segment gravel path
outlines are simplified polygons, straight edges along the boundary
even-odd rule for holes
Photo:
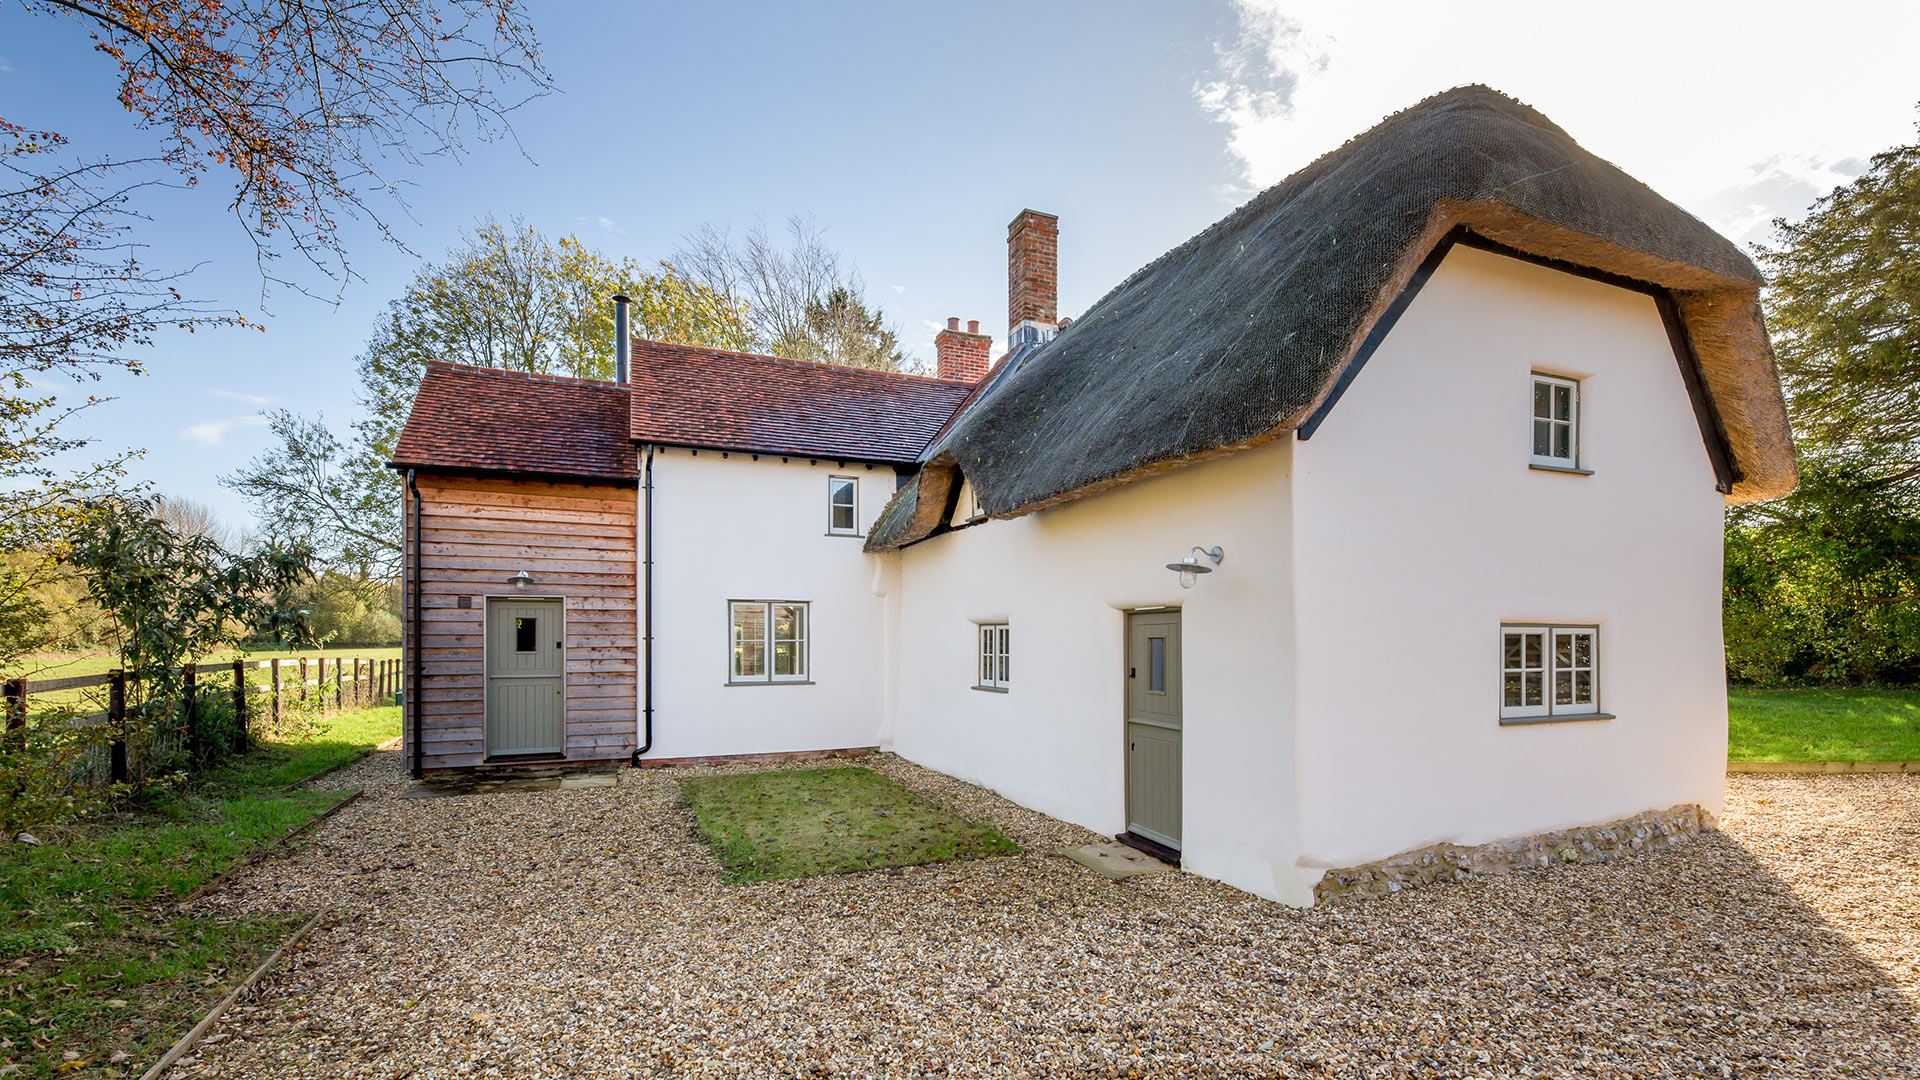
[[[724,886],[675,797],[682,772],[621,772],[618,787],[403,801],[399,755],[388,751],[325,781],[369,790],[289,858],[268,863],[204,904],[252,910],[335,910],[340,916],[228,1018],[175,1076],[291,1078],[911,1076],[1920,1076],[1920,777],[1732,777],[1724,833],[1609,866],[1563,867],[1298,912],[1183,874],[1112,883],[1045,851],[1092,836],[889,756],[867,761],[905,783],[998,826],[1032,853],[962,864],[748,886]]]

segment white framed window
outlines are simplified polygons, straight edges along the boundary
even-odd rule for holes
[[[835,535],[858,535],[858,481],[857,477],[829,476],[829,533]]]
[[[980,520],[985,517],[985,513],[981,505],[977,489],[968,484],[968,521]]]
[[[1536,373],[1532,377],[1531,463],[1551,468],[1578,469],[1579,425],[1579,383],[1575,380]]]
[[[978,687],[983,689],[1006,690],[1010,688],[1010,647],[1009,626],[1005,624],[980,624],[978,628],[979,649],[978,654]]]
[[[1591,716],[1600,714],[1598,687],[1599,667],[1597,627],[1501,626],[1501,720]]]
[[[729,683],[807,682],[809,670],[809,603],[794,601],[729,601],[730,641]]]

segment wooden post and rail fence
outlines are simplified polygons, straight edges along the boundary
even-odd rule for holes
[[[235,660],[229,663],[183,665],[179,670],[182,690],[176,730],[148,734],[151,744],[174,743],[194,761],[206,760],[210,748],[202,743],[207,734],[196,720],[200,703],[217,694],[226,697],[233,715],[230,752],[245,752],[256,726],[279,733],[294,710],[319,715],[390,703],[403,687],[402,666],[399,659],[321,655],[287,660]],[[158,746],[136,747],[130,755],[131,730],[128,721],[128,685],[139,681],[139,674],[118,670],[100,674],[35,680],[16,678],[0,681],[0,694],[4,694],[4,740],[16,745],[26,738],[32,699],[38,695],[68,694],[105,687],[107,708],[65,719],[74,728],[107,724],[104,756],[90,772],[110,784],[130,781],[140,752],[151,754]]]

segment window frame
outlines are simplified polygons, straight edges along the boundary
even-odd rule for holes
[[[1501,624],[1498,637],[1499,678],[1497,687],[1498,717],[1503,725],[1613,718],[1602,708],[1600,627],[1596,624],[1560,623]],[[1522,704],[1510,705],[1507,699],[1507,677],[1515,672],[1526,673],[1538,672],[1540,680],[1540,705],[1525,704],[1525,675],[1522,676]],[[1540,635],[1539,667],[1527,667],[1524,638],[1519,667],[1509,666],[1507,637],[1515,635]],[[1564,671],[1577,680],[1576,672],[1588,673],[1589,701],[1559,704],[1557,690],[1559,675]],[[1558,660],[1558,643],[1561,636],[1583,636],[1590,638],[1586,665],[1570,663],[1563,667]],[[1570,654],[1570,661],[1579,659],[1576,652]]]
[[[1540,468],[1567,471],[1583,471],[1580,464],[1582,388],[1580,379],[1550,374],[1535,370],[1530,375],[1528,402],[1528,421],[1527,434],[1530,465]],[[1568,429],[1568,456],[1543,455],[1533,452],[1534,427],[1542,421],[1550,425],[1565,424]],[[1562,387],[1569,390],[1569,415],[1564,421],[1551,415],[1552,409],[1550,404],[1548,416],[1543,417],[1538,414],[1534,402],[1538,388],[1542,383],[1551,387]]]
[[[857,536],[862,535],[859,528],[859,484],[858,477],[838,474],[833,474],[828,477],[829,485],[827,534],[835,536]],[[835,511],[840,506],[836,502],[835,496],[843,482],[851,491],[851,524],[844,528],[837,526],[834,521]]]
[[[974,689],[1002,692],[1010,692],[1010,624],[1005,622],[976,624],[975,658],[976,678]]]
[[[727,686],[785,685],[811,685],[811,641],[812,635],[811,602],[795,600],[751,600],[729,599],[727,603]],[[760,637],[762,671],[757,674],[743,674],[740,670],[740,649],[738,610],[758,608],[762,627]],[[775,608],[791,607],[799,610],[799,635],[794,638],[775,638]],[[799,662],[795,673],[782,675],[774,672],[774,659],[777,642],[791,642],[798,646],[796,653]]]

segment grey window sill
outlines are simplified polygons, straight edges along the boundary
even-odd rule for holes
[[[865,534],[858,532],[840,532],[830,531],[824,535],[831,537],[865,539]]]
[[[1009,692],[1009,688],[975,685],[970,689],[983,692],[1005,694]]]
[[[1529,461],[1530,470],[1586,476],[1593,475],[1593,470],[1570,466],[1550,465]]]
[[[798,686],[809,686],[815,683],[810,680],[798,680],[785,679],[772,681],[760,680],[726,681],[723,685],[729,687]]]
[[[1615,718],[1615,714],[1605,713],[1584,713],[1586,714],[1554,715],[1531,717],[1501,718],[1498,723],[1502,726],[1526,726],[1546,724],[1571,723],[1611,720]]]

